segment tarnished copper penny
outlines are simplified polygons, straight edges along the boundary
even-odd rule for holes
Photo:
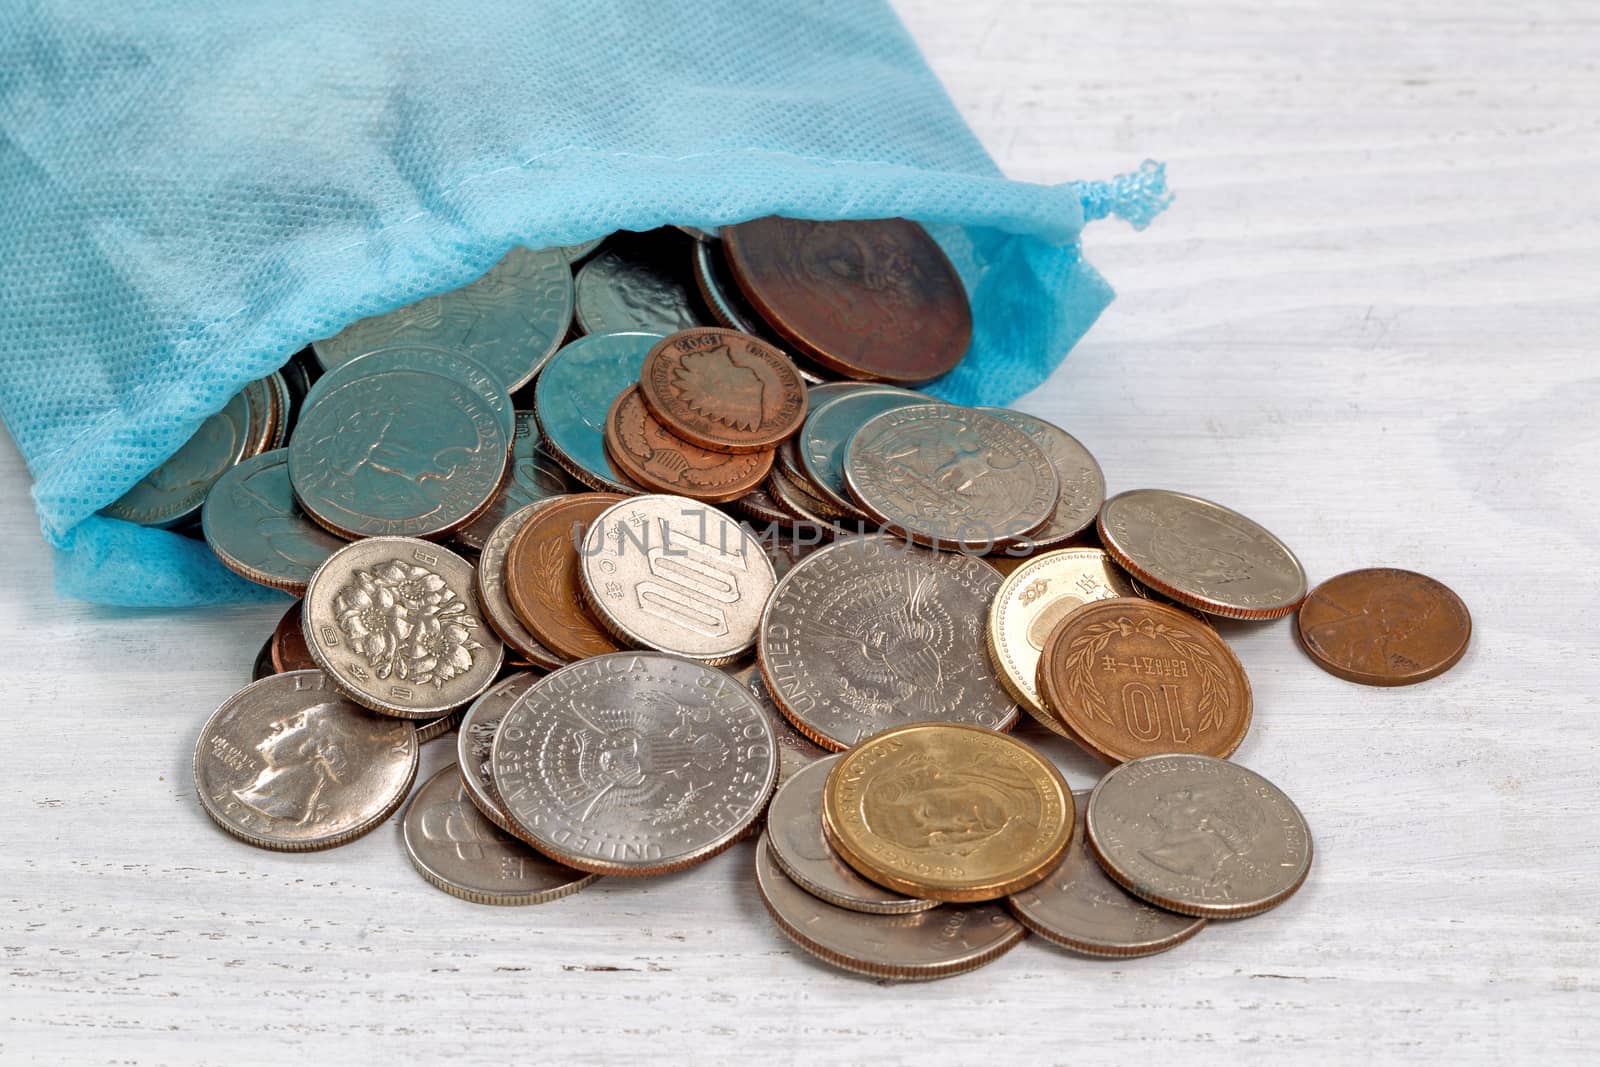
[[[808,358],[849,378],[917,384],[945,374],[961,360],[971,340],[971,311],[961,279],[941,249],[918,223],[903,219],[863,220],[824,222],[768,217],[722,228],[723,244],[736,285],[773,331]]]
[[[803,423],[807,410],[807,386],[786,354],[757,338],[732,330],[710,327],[683,331],[666,337],[651,348],[641,373],[640,394],[646,406],[668,431],[683,439],[715,451],[739,453],[769,450],[795,433]]]
[[[1037,683],[1045,706],[1066,723],[1078,745],[1111,764],[1157,753],[1192,753],[1225,758],[1237,748],[1251,724],[1252,702],[1250,683],[1236,656],[1216,633],[1181,610],[1143,599],[1119,598],[1090,602],[1066,615],[1050,634],[1039,661]]]
[[[578,548],[591,522],[612,505],[627,498],[618,494],[588,493],[571,495],[535,513],[516,535],[506,556],[506,593],[517,616],[539,642],[571,661],[617,651],[622,648],[584,607],[580,586]]]
[[[309,650],[302,627],[303,601],[297,601],[282,616],[271,638],[271,660],[274,671],[280,673],[297,670],[319,669]]]
[[[1400,569],[1376,568],[1348,572],[1321,583],[1300,606],[1297,622],[1301,643],[1319,666],[1347,680],[1369,685],[1398,686],[1424,681],[1445,672],[1462,658],[1471,637],[1471,619],[1467,607],[1452,590],[1428,576]]]
[[[629,478],[652,491],[680,495],[710,502],[732,501],[762,485],[775,459],[772,450],[732,454],[704,449],[670,433],[644,405],[638,386],[620,393],[607,415],[604,439],[609,457]]]

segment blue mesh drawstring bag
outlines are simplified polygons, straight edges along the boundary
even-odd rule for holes
[[[1081,227],[1113,213],[1142,228],[1168,201],[1161,168],[1151,164],[1118,180],[1040,185],[1005,180],[961,118],[884,0],[561,0],[343,0],[248,0],[207,8],[159,1],[15,0],[0,10],[0,414],[28,463],[41,530],[56,550],[56,586],[62,595],[121,605],[187,605],[273,596],[224,570],[201,541],[96,514],[167,457],[249,380],[268,374],[301,347],[352,322],[472,281],[515,245],[543,247],[673,223],[709,227],[770,214],[826,219],[906,216],[926,223],[960,270],[973,304],[975,333],[968,357],[929,391],[960,403],[1004,404],[1041,382],[1109,302],[1112,290],[1081,256]]]

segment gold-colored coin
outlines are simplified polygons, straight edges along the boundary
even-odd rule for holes
[[[1038,883],[1059,863],[1071,839],[1075,815],[1071,793],[1056,767],[1025,743],[982,727],[949,723],[915,723],[882,732],[851,749],[830,773],[823,797],[824,828],[829,842],[852,867],[872,881],[911,896],[958,903],[996,899]]]
[[[1031,716],[1047,728],[1070,739],[1070,730],[1041,701],[1036,682],[1038,663],[1047,637],[1062,618],[1090,601],[1138,595],[1134,587],[1105,551],[1097,548],[1068,548],[1045,553],[1028,560],[1009,574],[992,600],[987,629],[988,647],[998,675],[1006,689]]]

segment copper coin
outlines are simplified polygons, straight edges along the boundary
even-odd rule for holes
[[[282,616],[271,638],[271,661],[275,673],[284,673],[289,671],[319,669],[309,650],[302,627],[303,611],[303,601],[296,601]]]
[[[640,394],[646,406],[672,434],[705,448],[732,454],[768,450],[794,434],[804,422],[807,410],[807,386],[786,354],[757,338],[731,330],[710,327],[682,331],[665,338],[650,349],[641,373]]]
[[[1111,764],[1158,753],[1187,753],[1226,758],[1242,741],[1251,722],[1252,698],[1248,678],[1234,653],[1217,634],[1178,609],[1139,598],[1114,598],[1086,603],[1062,619],[1048,637],[1039,661],[1037,682],[1044,705],[1068,726],[1079,746]]]
[[[732,454],[704,449],[673,434],[647,409],[636,385],[620,394],[606,416],[605,441],[610,459],[630,478],[652,492],[676,494],[708,502],[723,502],[736,499],[762,484],[773,464],[773,450]]]
[[[1300,606],[1297,622],[1302,644],[1318,665],[1341,678],[1368,685],[1397,686],[1422,682],[1445,672],[1463,657],[1471,636],[1471,619],[1467,607],[1452,590],[1428,576],[1400,569],[1376,568],[1348,572],[1321,583]]]
[[[774,332],[805,356],[845,377],[909,384],[924,383],[949,371],[961,360],[971,342],[971,309],[959,275],[945,254],[920,225],[905,219],[861,220],[825,222],[769,217],[723,228],[723,246],[737,286]]]
[[[537,512],[519,531],[506,556],[506,590],[514,612],[538,641],[571,661],[617,651],[622,648],[584,607],[580,584],[578,548],[591,522],[609,507],[627,498],[615,493],[574,494]]]

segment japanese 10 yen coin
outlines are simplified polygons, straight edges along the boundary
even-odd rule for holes
[[[420,751],[411,723],[374,714],[346,700],[320,671],[303,670],[271,675],[249,685],[224,702],[203,727],[194,750],[195,785],[205,811],[227,832],[257,847],[283,851],[303,851],[333,847],[348,842],[377,826],[402,803],[415,778]]]
[[[581,661],[546,676],[507,710],[494,737],[491,760],[495,790],[518,835],[551,858],[581,870],[614,875],[659,875],[703,862],[731,845],[763,811],[777,777],[774,732],[750,690],[719,670],[676,657],[644,652],[620,652]]]

